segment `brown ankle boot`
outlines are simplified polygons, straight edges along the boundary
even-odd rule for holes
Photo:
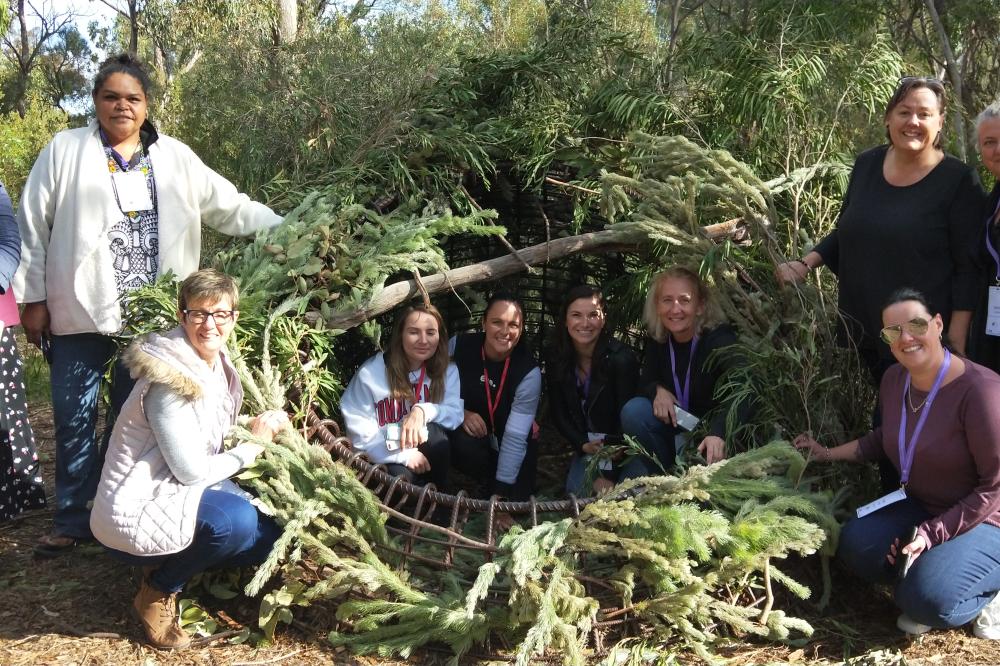
[[[190,638],[179,625],[176,600],[176,594],[167,594],[153,587],[144,579],[134,600],[133,605],[145,630],[148,641],[154,647],[160,649],[177,649],[187,647],[190,642]]]

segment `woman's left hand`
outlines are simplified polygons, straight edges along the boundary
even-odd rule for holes
[[[250,429],[251,433],[268,441],[272,440],[276,433],[290,425],[290,421],[288,415],[284,412],[280,410],[269,410],[253,418],[250,423]]]
[[[426,416],[422,408],[418,405],[414,405],[410,412],[403,421],[400,428],[400,445],[402,449],[416,448],[425,441],[426,420]]]
[[[725,449],[725,444],[724,440],[716,436],[710,435],[705,437],[699,445],[697,450],[706,460],[709,465],[726,458]]]

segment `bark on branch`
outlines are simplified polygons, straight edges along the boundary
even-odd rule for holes
[[[547,261],[583,253],[600,253],[620,251],[634,251],[648,242],[648,236],[640,231],[622,230],[607,230],[559,239],[520,250],[513,254],[421,278],[422,285],[430,295],[463,285],[505,277]],[[353,311],[335,314],[326,322],[330,327],[344,330],[352,328],[390,310],[421,293],[416,280],[406,280],[388,286],[364,306]]]

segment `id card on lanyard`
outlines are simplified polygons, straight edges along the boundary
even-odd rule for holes
[[[128,171],[118,171],[112,174],[112,179],[115,192],[120,209],[125,213],[146,211],[153,209],[153,202],[146,181],[146,175],[139,169]]]
[[[992,223],[1000,208],[1000,201],[997,207],[992,215],[987,218],[986,222],[985,239],[986,247],[996,266],[996,283],[988,288],[988,296],[986,330],[986,334],[992,336],[1000,336],[1000,256],[991,241],[991,229]]]
[[[490,388],[490,381],[485,358],[485,350],[481,348],[481,357],[483,361],[483,375],[486,401],[488,414],[490,422],[490,428],[489,439],[491,449],[495,452],[499,452],[500,448],[500,444],[496,434],[494,413],[497,411],[506,380],[510,363],[510,355],[505,360],[500,380],[495,398],[492,396]]]
[[[682,388],[677,372],[675,351],[672,342],[672,338],[668,337],[668,345],[672,376],[677,401],[683,410],[689,410],[691,394],[691,374],[699,338],[696,334],[691,341],[688,363],[684,383]]]
[[[905,487],[908,482],[918,441],[933,404],[948,372],[952,359],[950,350],[944,349],[944,359],[922,409],[921,414],[910,437],[906,438],[907,424],[907,398],[911,383],[911,377],[908,372],[901,396],[901,414],[897,442],[899,456],[901,488],[856,509],[858,519],[893,503],[906,499]]]

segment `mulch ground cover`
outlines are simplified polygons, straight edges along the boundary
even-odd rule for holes
[[[349,652],[333,650],[324,640],[326,634],[303,623],[280,629],[274,642],[268,646],[230,645],[225,638],[209,639],[181,652],[161,652],[143,644],[140,626],[130,613],[136,583],[132,571],[108,558],[97,545],[84,545],[59,558],[41,561],[32,557],[32,544],[50,527],[51,512],[46,510],[26,515],[0,526],[0,666],[47,665],[104,666],[206,664],[231,666],[277,664],[379,664],[402,663],[352,657]],[[851,659],[850,663],[868,666],[913,665],[1000,666],[1000,643],[976,639],[967,628],[932,632],[911,642],[894,627],[895,611],[888,591],[867,587],[834,568],[834,595],[828,611],[820,615],[808,602],[784,599],[776,606],[812,622],[817,634],[802,644],[776,646],[736,641],[718,650],[730,664],[832,664]],[[222,631],[236,631],[245,625],[255,627],[257,601],[240,597],[224,601],[199,592],[198,603],[218,620]],[[53,488],[52,475],[53,444],[51,414],[46,407],[36,407],[31,414],[50,494]],[[818,562],[812,559],[784,566],[818,593],[821,588]],[[422,651],[408,663],[444,663],[445,655],[435,651]],[[701,663],[691,657],[678,657],[678,663]],[[462,660],[467,663],[484,663],[485,657]]]

